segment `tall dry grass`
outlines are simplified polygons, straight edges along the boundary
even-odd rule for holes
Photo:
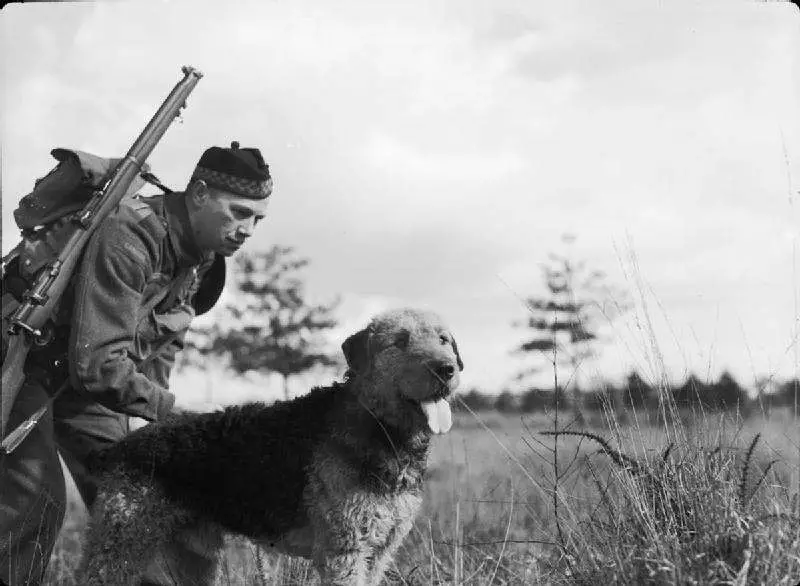
[[[489,413],[459,414],[453,431],[433,444],[423,509],[390,571],[389,584],[797,584],[800,579],[800,428],[794,414],[785,411],[746,421],[727,414],[676,419],[673,430],[663,425],[617,425],[613,417],[587,428],[553,436],[553,418],[545,415],[518,417]],[[217,585],[314,584],[314,574],[307,562],[260,552],[242,538],[230,538],[220,564]],[[51,563],[49,583],[71,586],[85,511],[74,500]],[[567,413],[561,419],[569,426]]]
[[[768,421],[728,422],[724,416],[683,430],[686,442],[678,446],[667,439],[673,434],[661,427],[641,428],[605,426],[571,435],[541,436],[549,422],[523,419],[491,429],[491,439],[464,436],[463,459],[436,452],[433,458],[451,469],[448,478],[432,480],[424,520],[399,559],[400,573],[413,571],[420,583],[527,584],[595,584],[599,582],[616,584],[796,584],[800,578],[800,513],[798,501],[800,431],[796,419],[785,414]],[[554,469],[556,450],[562,467]],[[760,436],[747,433],[757,426]],[[605,437],[614,438],[614,448]]]

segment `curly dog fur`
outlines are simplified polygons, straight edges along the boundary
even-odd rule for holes
[[[92,511],[79,584],[137,584],[152,554],[188,527],[202,526],[245,536],[263,547],[313,560],[324,585],[379,585],[390,560],[411,528],[422,499],[422,483],[432,434],[450,430],[449,398],[458,385],[462,363],[455,340],[438,315],[407,309],[380,314],[341,345],[349,366],[344,382],[317,389],[293,401],[273,404],[251,403],[209,413],[182,414],[137,430],[114,446],[97,454],[92,466],[101,479],[100,492]],[[210,584],[213,575],[202,578]]]

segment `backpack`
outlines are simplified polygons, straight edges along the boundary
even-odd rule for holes
[[[21,303],[24,294],[33,284],[40,271],[56,258],[72,232],[70,222],[72,215],[85,207],[92,197],[95,191],[104,187],[121,159],[100,157],[83,151],[59,148],[51,150],[51,154],[59,163],[46,175],[36,180],[32,191],[23,197],[13,215],[22,236],[22,241],[3,258],[0,273],[2,280],[2,322],[0,322],[2,341],[1,359],[5,357],[10,317]],[[145,163],[140,174],[135,177],[123,199],[130,198],[144,185],[145,179],[142,175],[149,174],[149,166]]]
[[[59,164],[46,175],[36,180],[32,191],[22,198],[17,209],[13,213],[15,221],[21,231],[22,241],[3,258],[0,273],[2,284],[0,335],[0,363],[4,361],[7,345],[9,320],[21,303],[25,292],[31,287],[40,271],[55,259],[71,233],[70,224],[72,215],[85,207],[97,189],[103,188],[121,159],[103,157],[77,150],[57,148],[50,152]],[[192,301],[197,316],[211,310],[221,294],[225,280],[225,258],[217,254],[213,266],[205,274]],[[140,172],[133,180],[122,201],[133,199],[146,182],[154,184],[167,194],[173,192],[150,173],[149,165],[144,163]],[[143,209],[147,206],[136,206]]]
[[[8,256],[13,258],[3,259],[4,279],[7,266],[16,261],[18,265],[18,274],[31,283],[41,268],[53,260],[63,247],[71,231],[63,229],[67,227],[72,214],[84,208],[96,190],[102,188],[109,179],[121,158],[105,158],[81,151],[58,148],[51,151],[51,155],[60,163],[46,175],[35,181],[34,189],[19,202],[19,206],[13,213],[15,221],[22,234],[23,240]],[[143,186],[145,181],[140,174],[136,176],[124,198],[130,198]],[[149,168],[145,162],[143,172],[149,172]]]

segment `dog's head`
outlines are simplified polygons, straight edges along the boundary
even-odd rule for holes
[[[444,433],[450,430],[452,422],[449,400],[459,383],[459,374],[464,368],[455,339],[440,317],[430,312],[408,309],[383,313],[374,318],[366,328],[347,338],[342,346],[348,365],[349,377],[360,380],[357,386],[361,400],[378,418],[398,427],[407,428],[423,427],[434,433]]]

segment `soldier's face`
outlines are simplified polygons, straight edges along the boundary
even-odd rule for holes
[[[254,232],[256,225],[266,216],[269,199],[257,200],[239,196],[208,187],[190,192],[191,204],[187,206],[190,211],[190,221],[195,241],[199,248],[208,252],[214,252],[227,257],[235,253]]]

